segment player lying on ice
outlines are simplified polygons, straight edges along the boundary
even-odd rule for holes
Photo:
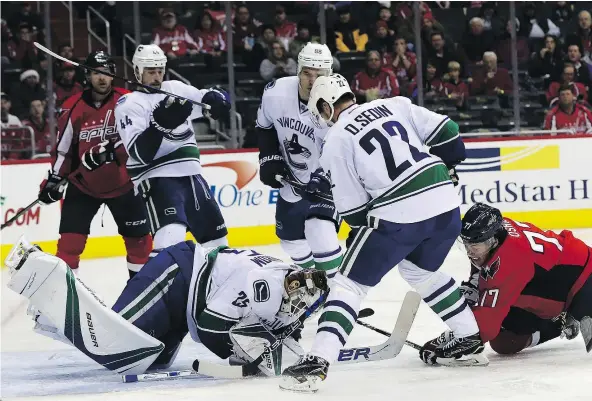
[[[176,244],[163,250],[146,264],[134,278],[129,281],[111,310],[85,285],[74,276],[64,261],[31,245],[22,237],[11,251],[6,261],[11,273],[9,288],[28,298],[35,311],[35,331],[73,345],[96,362],[119,373],[138,374],[152,368],[166,368],[172,363],[180,348],[181,342],[188,332],[194,341],[201,343],[213,353],[223,359],[231,357],[237,363],[244,364],[255,359],[283,332],[283,328],[304,318],[324,304],[328,291],[326,272],[313,269],[306,270],[252,250],[238,250],[222,246],[206,249],[189,241]],[[303,354],[295,338],[287,338],[280,347],[266,356],[259,368],[264,375],[281,374],[282,353],[292,352],[298,355]]]
[[[530,223],[517,222],[501,216],[500,210],[478,202],[470,208],[463,219],[461,237],[472,265],[470,280],[461,285],[461,290],[471,305],[478,324],[483,342],[489,342],[492,349],[501,354],[514,354],[528,347],[535,346],[560,336],[574,339],[581,330],[588,353],[592,348],[592,249],[579,239],[574,237],[571,231],[565,230],[558,234],[551,231],[544,231]]]

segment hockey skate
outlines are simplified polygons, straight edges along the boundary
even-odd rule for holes
[[[325,380],[328,372],[329,363],[322,358],[312,355],[303,355],[294,365],[284,370],[279,387],[284,390],[306,393],[313,393],[318,391],[318,382]]]
[[[582,334],[585,343],[586,349],[588,353],[592,350],[592,318],[588,316],[586,316],[580,320],[580,330]]]
[[[433,365],[456,366],[487,366],[490,362],[482,353],[484,349],[484,345],[480,337],[479,333],[464,337],[456,337],[452,331],[446,331],[436,338],[425,344],[420,350],[420,357],[425,363]]]

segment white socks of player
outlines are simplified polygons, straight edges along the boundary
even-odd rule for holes
[[[158,229],[158,231],[154,234],[153,243],[153,249],[163,249],[176,244],[180,242],[185,241],[187,229],[185,225],[177,223],[172,223],[174,224],[169,224]]]
[[[464,297],[460,293],[459,286],[452,277],[440,271],[432,272],[424,270],[407,260],[404,260],[398,264],[401,277],[416,290],[430,307],[453,331],[456,337],[463,337],[472,335],[478,333],[479,329],[474,316]]]
[[[305,236],[313,255],[316,269],[327,271],[327,277],[332,278],[338,271],[343,257],[343,253],[338,241],[335,225],[332,221],[324,220],[316,218],[305,220]]]
[[[362,301],[366,295],[369,287],[358,284],[339,273],[331,280],[331,289],[327,301],[324,306],[320,317],[316,336],[310,353],[320,357],[332,364],[337,358],[341,349],[345,345],[350,334],[354,327],[360,307]]]

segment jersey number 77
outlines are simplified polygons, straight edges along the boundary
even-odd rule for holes
[[[406,170],[412,166],[408,159],[397,165],[395,160],[388,137],[385,136],[383,132],[385,132],[391,137],[399,136],[403,142],[408,146],[410,153],[414,161],[418,162],[430,156],[410,144],[407,132],[403,126],[397,121],[386,121],[382,126],[383,131],[380,130],[375,128],[369,131],[360,138],[359,143],[362,148],[369,156],[377,149],[372,142],[373,138],[378,143],[381,149],[389,178],[394,181],[399,176]]]

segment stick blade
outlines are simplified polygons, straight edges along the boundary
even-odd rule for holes
[[[194,371],[200,374],[204,375],[218,378],[235,379],[239,379],[244,377],[243,366],[235,366],[225,365],[204,361],[200,361],[196,359],[193,363],[192,367]]]

